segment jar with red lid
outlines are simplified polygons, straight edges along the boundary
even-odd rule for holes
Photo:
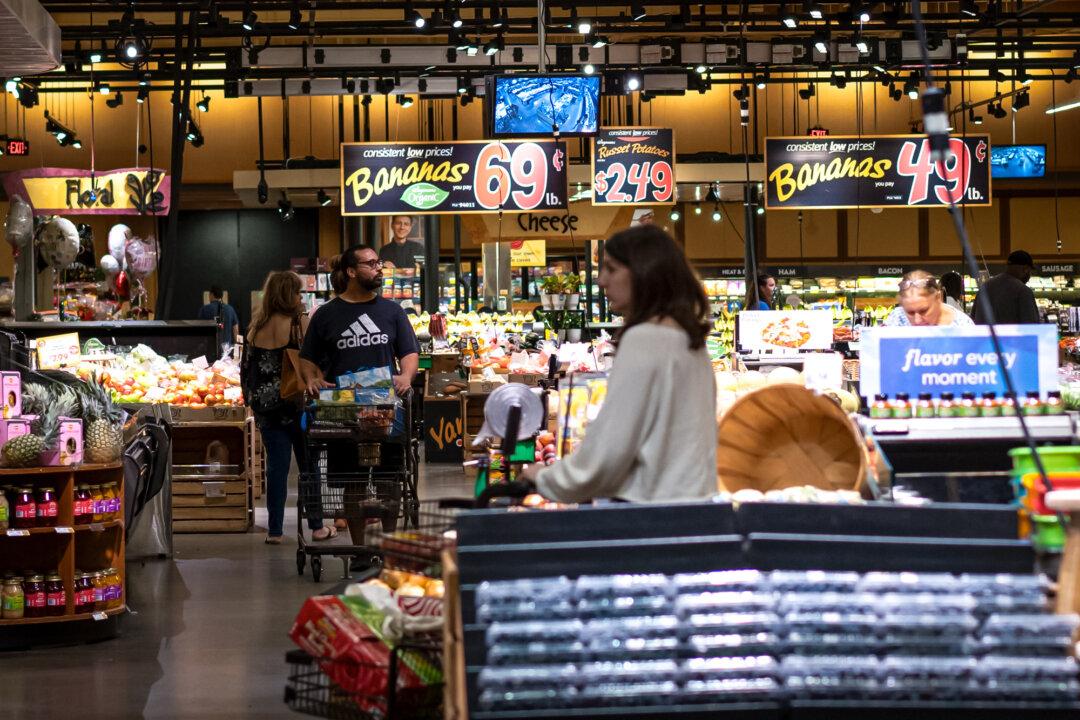
[[[34,497],[32,488],[28,487],[17,488],[14,496],[15,500],[13,504],[14,510],[11,523],[14,528],[21,529],[26,529],[34,527],[37,521],[36,512],[36,504]]]
[[[24,617],[29,618],[46,617],[47,606],[46,593],[44,580],[42,575],[29,575],[23,584],[25,600],[25,606]]]
[[[51,573],[46,578],[45,585],[47,616],[61,616],[65,614],[66,608],[66,593],[63,581],[61,577],[58,573]]]
[[[53,527],[57,525],[58,517],[58,502],[54,488],[50,487],[40,487],[37,496],[36,510],[37,526],[42,527]]]
[[[76,570],[73,589],[75,613],[79,614],[92,612],[94,608],[94,590],[88,574]]]
[[[89,485],[83,484],[77,487],[74,496],[73,505],[74,525],[88,525],[92,522],[93,514],[93,501]]]

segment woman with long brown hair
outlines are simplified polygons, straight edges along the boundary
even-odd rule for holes
[[[610,308],[625,318],[617,339],[617,354],[609,378],[605,402],[580,447],[573,454],[549,467],[529,466],[522,479],[534,482],[541,495],[561,502],[579,502],[598,497],[616,497],[637,502],[660,502],[708,498],[716,493],[715,447],[716,442],[714,373],[705,347],[710,307],[704,288],[673,239],[657,226],[643,225],[619,232],[606,242],[599,283],[605,292]]]
[[[268,525],[267,544],[282,544],[284,511],[288,491],[287,486],[291,455],[295,455],[298,467],[304,470],[305,456],[299,420],[301,408],[296,399],[282,398],[279,390],[286,349],[299,349],[307,324],[307,317],[301,299],[302,282],[296,272],[271,272],[264,283],[261,304],[255,311],[245,344],[241,370],[242,386],[246,403],[252,410],[266,449],[266,470]],[[307,519],[314,540],[324,540],[337,535],[334,527],[323,527],[322,519],[312,512]]]

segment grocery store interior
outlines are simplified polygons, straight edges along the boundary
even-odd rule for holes
[[[59,716],[111,717],[545,720],[549,718],[1004,719],[1080,717],[1080,89],[1080,3],[1069,0],[923,2],[697,2],[506,0],[0,0],[0,224],[0,526],[0,717]]]

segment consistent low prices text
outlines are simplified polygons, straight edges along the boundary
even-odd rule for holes
[[[1055,327],[1048,325],[997,326],[1002,353],[999,359],[986,327],[908,327],[867,329],[862,336],[861,390],[865,396],[907,394],[913,397],[925,392],[938,397],[945,391],[958,396],[963,392],[1003,394],[1006,390],[1004,373],[1008,372],[1018,393],[1037,391],[1044,394],[1056,388],[1057,334]]]

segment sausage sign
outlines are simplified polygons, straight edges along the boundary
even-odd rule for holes
[[[341,156],[342,215],[367,215],[524,212],[563,210],[567,209],[567,172],[565,143],[551,140],[520,140],[512,141],[405,142],[401,143],[344,143]]]
[[[945,161],[932,161],[928,139],[924,135],[905,136],[850,136],[817,138],[791,137],[766,139],[766,207],[770,209],[819,209],[938,206],[952,204],[987,206],[991,205],[990,143],[987,135],[950,138],[950,155]]]

